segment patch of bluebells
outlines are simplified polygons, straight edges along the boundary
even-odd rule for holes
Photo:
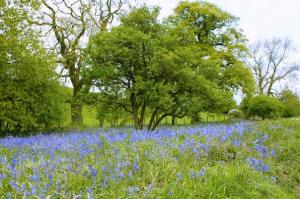
[[[253,157],[250,157],[246,159],[246,162],[253,168],[257,171],[264,172],[264,173],[269,171],[270,169],[270,167],[266,164],[262,161],[264,160],[260,160]]]
[[[12,151],[10,155],[0,155],[0,168],[4,169],[0,176],[0,184],[9,179],[9,185],[12,191],[9,194],[18,194],[27,198],[34,196],[42,198],[47,197],[49,192],[60,197],[61,191],[65,189],[67,177],[70,174],[77,176],[81,176],[91,180],[90,186],[78,193],[71,193],[78,196],[84,192],[88,198],[95,198],[94,193],[98,188],[104,190],[109,189],[110,185],[127,180],[133,181],[135,177],[139,174],[142,166],[141,159],[145,158],[150,161],[158,158],[178,161],[178,158],[173,156],[171,152],[177,149],[181,155],[190,152],[197,158],[208,155],[211,144],[217,140],[219,144],[229,143],[236,147],[240,147],[243,145],[242,138],[245,133],[251,131],[250,125],[245,123],[240,123],[231,125],[212,125],[188,127],[164,128],[152,133],[145,130],[139,131],[124,129],[109,129],[108,131],[72,133],[45,135],[40,135],[22,138],[8,137],[0,140],[0,150],[5,149]],[[255,141],[254,149],[265,158],[270,154],[275,157],[275,152],[262,145],[269,137],[265,135]],[[247,158],[247,163],[256,170],[266,172],[270,169],[263,161],[252,158]],[[143,151],[143,155],[139,153],[139,144],[146,142],[157,143],[151,151]],[[204,178],[206,170],[203,168],[199,170],[190,170],[190,178]],[[127,146],[135,156],[131,158],[123,154],[119,147],[120,143]],[[136,193],[143,190],[136,186],[129,186],[127,190],[128,194]],[[144,191],[145,197],[154,188],[155,184],[151,183]],[[189,176],[183,173],[177,173],[176,180],[184,180],[183,176]],[[29,183],[25,185],[19,179],[26,178]],[[103,161],[104,156],[109,158],[110,161]],[[103,148],[106,144],[110,148]],[[180,142],[181,137],[185,138]],[[66,195],[71,194],[67,192]]]
[[[191,178],[195,178],[204,177],[205,173],[205,169],[203,167],[200,171],[196,171],[195,173],[195,171],[191,171],[190,174]]]

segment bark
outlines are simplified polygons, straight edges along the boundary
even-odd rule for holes
[[[148,131],[151,131],[151,129],[153,125],[157,120],[158,113],[158,109],[156,108],[153,112],[151,116],[150,121],[148,125]]]
[[[139,113],[138,108],[135,102],[135,97],[133,96],[131,96],[132,111],[132,115],[135,129],[140,130],[142,129],[142,125],[141,127],[139,116],[138,113],[138,111]]]
[[[99,119],[99,127],[103,127],[104,126],[105,118],[106,117],[102,117],[100,118]]]
[[[81,103],[76,102],[72,102],[71,105],[71,112],[72,126],[82,126],[83,124],[83,119],[82,112],[83,104]]]
[[[177,118],[173,115],[172,116],[172,126],[173,126],[177,125],[174,123],[176,123],[175,119]]]
[[[168,116],[168,114],[165,114],[163,115],[150,127],[151,131],[154,131],[158,126],[164,118]]]

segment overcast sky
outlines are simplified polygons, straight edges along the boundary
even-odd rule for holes
[[[276,37],[286,38],[287,37],[291,39],[298,51],[293,57],[294,60],[300,60],[300,10],[299,12],[300,4],[300,0],[207,0],[215,4],[239,18],[239,26],[244,32],[250,42],[254,42],[257,40]],[[180,0],[148,0],[146,4],[154,5],[158,5],[162,8],[161,13],[162,17],[169,16]],[[294,80],[293,82],[288,85],[300,95],[300,74],[298,80]],[[282,82],[282,87],[285,85]]]

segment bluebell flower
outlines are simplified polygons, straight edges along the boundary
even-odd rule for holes
[[[36,190],[35,186],[31,184],[31,194],[35,196],[36,196]]]
[[[18,192],[19,190],[18,184],[14,181],[10,181],[10,184],[12,188]]]
[[[109,172],[109,171],[108,167],[104,166],[102,168],[102,172],[104,173]]]
[[[191,170],[190,175],[193,179],[195,176],[196,176],[193,170],[192,172]]]
[[[97,170],[93,167],[90,165],[89,164],[90,173],[92,177],[96,177],[97,175]]]
[[[183,177],[181,173],[179,171],[177,174],[177,180],[179,180],[183,179]]]
[[[128,186],[127,192],[130,194],[132,194],[140,191],[140,188],[138,187],[130,186],[129,188]]]
[[[268,165],[264,164],[262,160],[259,160],[255,158],[251,157],[249,158],[247,158],[246,161],[249,165],[257,171],[266,172],[267,172],[271,169],[270,168]]]
[[[273,148],[270,152],[271,156],[274,158],[278,157],[276,155],[276,153],[274,149]]]
[[[2,180],[6,178],[6,175],[4,174],[0,174],[0,180]]]
[[[242,145],[242,141],[236,139],[231,142],[233,146],[238,147]]]
[[[256,144],[255,147],[256,151],[264,158],[267,158],[268,156],[268,147],[262,145]]]
[[[206,169],[202,168],[199,174],[200,177],[203,177],[205,174],[205,170]]]
[[[7,194],[7,199],[11,199],[11,193],[9,191]]]
[[[107,185],[108,181],[106,177],[102,182],[101,184],[103,189],[106,189],[107,187]]]
[[[153,189],[154,187],[154,183],[151,183],[147,188],[145,192],[145,195],[149,194]]]
[[[123,179],[124,179],[124,173],[120,172],[119,175],[120,178]]]
[[[86,190],[88,191],[88,199],[94,199],[93,194],[93,190],[91,189]]]
[[[133,172],[134,171],[130,170],[127,175],[130,179],[133,175]]]
[[[135,162],[133,164],[133,168],[135,172],[139,170],[140,169],[139,165]]]

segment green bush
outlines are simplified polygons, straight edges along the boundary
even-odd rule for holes
[[[242,118],[243,116],[243,112],[241,110],[237,109],[233,109],[228,112],[228,116],[231,118]]]
[[[56,64],[53,55],[48,52],[40,43],[36,33],[30,30],[26,31],[18,29],[23,20],[14,9],[0,6],[0,12],[5,14],[0,25],[0,83],[0,134],[10,133],[19,134],[24,132],[41,131],[45,131],[60,127],[61,122],[63,121],[62,117],[64,113],[63,107],[64,103],[64,98],[61,94],[63,93],[62,89],[55,71]]]
[[[278,118],[282,117],[284,113],[285,107],[277,98],[268,96],[260,95],[259,96],[255,96],[250,99],[249,100],[247,104],[247,113],[246,111],[247,117],[253,117],[258,116],[262,118],[263,119],[269,118],[271,119]]]
[[[279,98],[281,102],[285,105],[284,115],[282,115],[286,118],[294,117],[296,116],[300,116],[300,100],[298,96],[296,94],[289,90],[284,90],[280,93],[280,97]]]

